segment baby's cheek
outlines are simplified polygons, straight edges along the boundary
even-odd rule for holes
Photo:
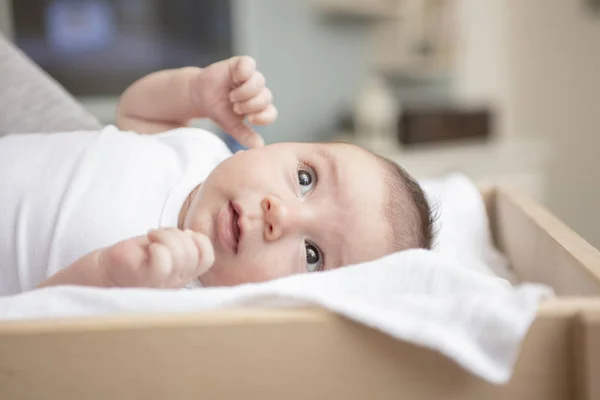
[[[209,272],[201,277],[202,283],[206,286],[230,286],[247,283],[253,283],[264,282],[302,272],[298,267],[299,263],[294,261],[288,252],[280,251],[271,250],[273,251],[261,251],[249,256],[240,255],[226,260],[217,258],[215,263]]]
[[[247,268],[249,276],[253,282],[262,282],[284,277],[303,272],[299,267],[300,263],[296,258],[296,253],[281,242],[282,246],[273,245],[272,247],[267,246],[264,250],[242,261]]]

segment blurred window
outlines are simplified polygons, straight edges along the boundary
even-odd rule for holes
[[[79,96],[116,95],[120,93],[137,78],[156,70],[192,65],[202,66],[232,56],[231,1],[220,0],[12,0],[14,23],[15,43],[30,57],[72,93]]]

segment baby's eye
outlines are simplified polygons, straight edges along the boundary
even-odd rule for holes
[[[298,181],[302,197],[312,190],[317,180],[316,172],[310,167],[305,165],[303,165],[298,168]]]
[[[306,241],[305,242],[306,257],[307,271],[310,272],[316,272],[322,270],[324,264],[322,254],[318,247]]]

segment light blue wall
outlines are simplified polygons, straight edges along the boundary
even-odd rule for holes
[[[363,21],[339,21],[325,20],[311,4],[309,0],[237,0],[238,52],[248,54],[256,58],[260,69],[265,74],[269,86],[274,93],[276,104],[279,110],[279,118],[275,124],[262,130],[268,142],[321,140],[331,137],[336,118],[345,106],[349,106],[357,92],[363,78],[368,72],[368,24]]]

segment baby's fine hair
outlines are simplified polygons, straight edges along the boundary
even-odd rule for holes
[[[388,189],[387,200],[384,206],[385,215],[391,228],[389,241],[393,251],[398,251],[415,248],[431,249],[433,244],[434,230],[434,217],[429,203],[423,190],[413,177],[404,170],[399,164],[372,152],[381,164],[384,170],[384,181]]]

